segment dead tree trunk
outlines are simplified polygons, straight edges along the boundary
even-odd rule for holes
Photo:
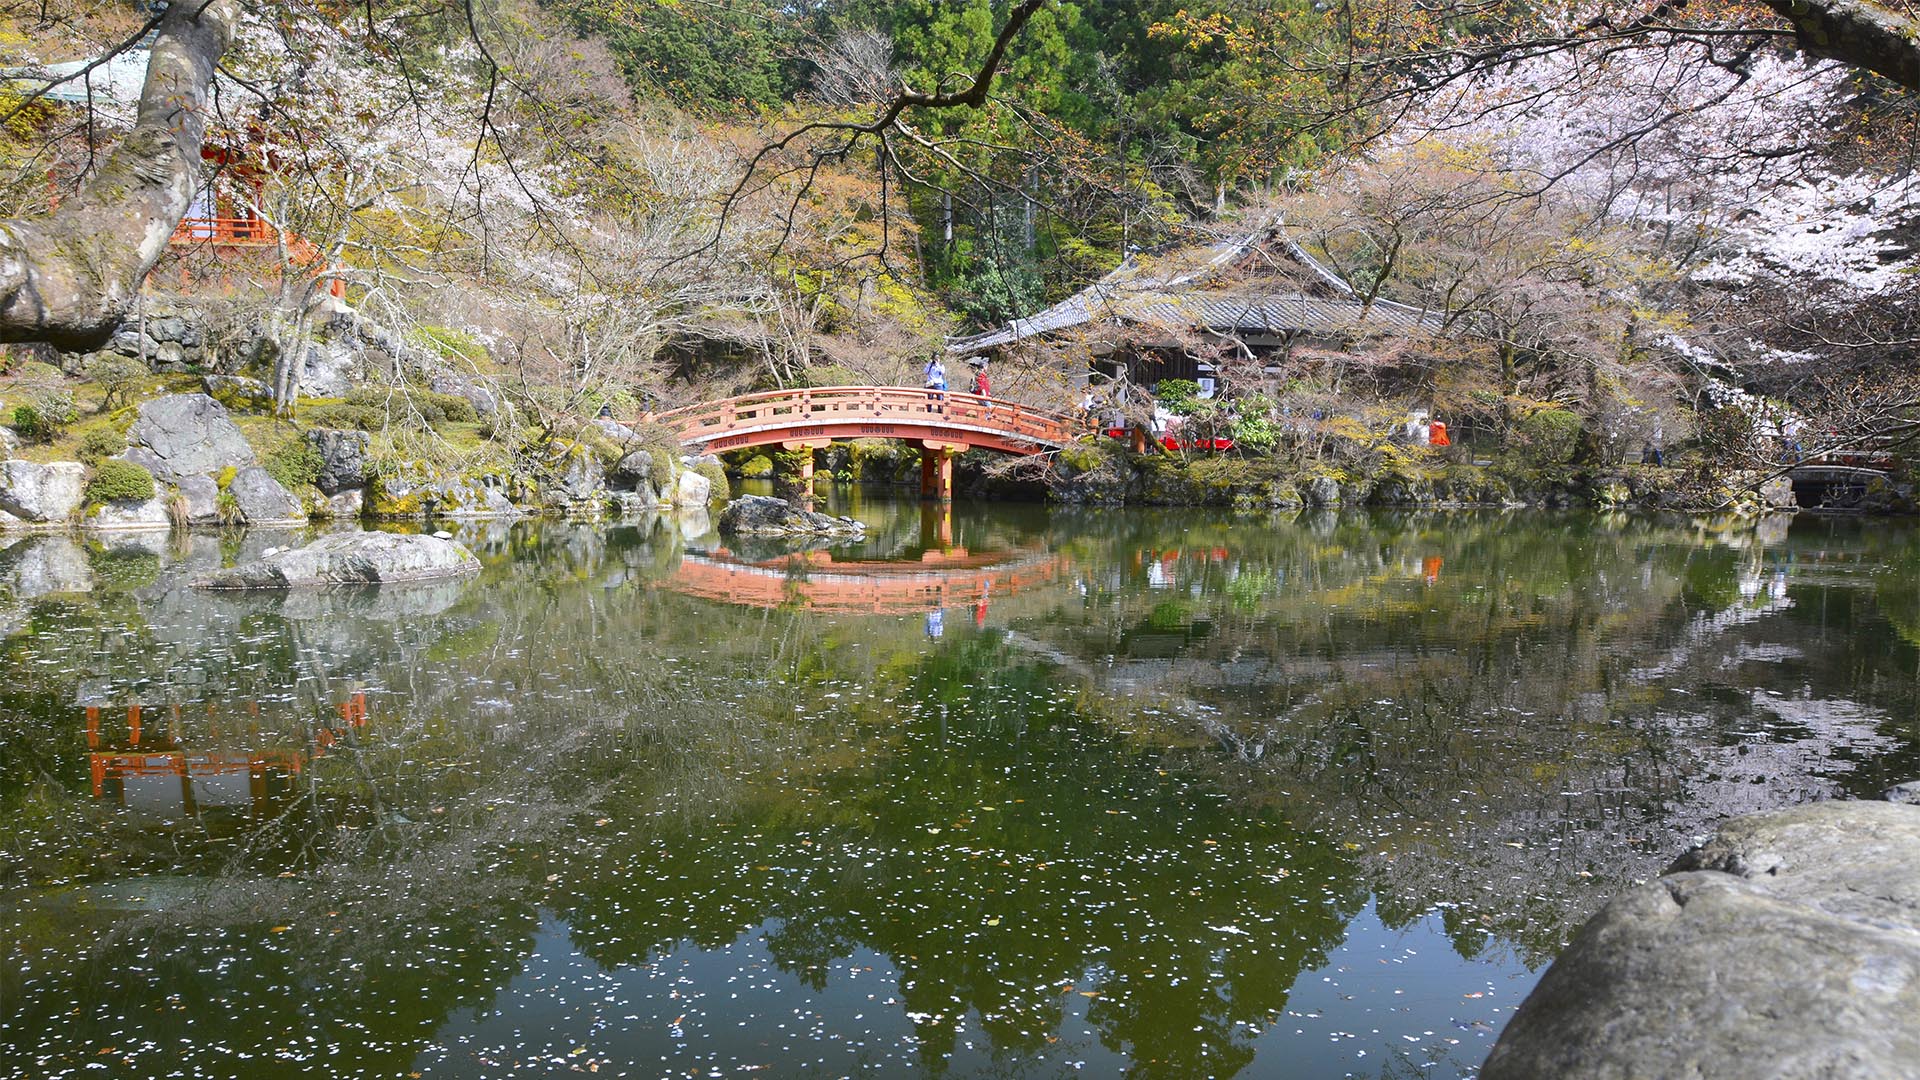
[[[170,7],[158,25],[134,129],[114,150],[80,192],[49,215],[0,221],[0,342],[42,341],[69,349],[98,345],[117,328],[194,197],[201,176],[201,152],[215,64],[227,48],[239,10],[237,0],[187,0]]]

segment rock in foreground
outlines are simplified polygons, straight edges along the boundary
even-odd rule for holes
[[[784,500],[763,496],[748,495],[731,502],[720,515],[716,526],[722,534],[757,536],[808,536],[862,538],[865,534],[865,525],[852,519],[803,510]]]
[[[429,536],[361,532],[329,535],[303,547],[275,553],[250,563],[205,575],[193,582],[197,587],[212,589],[280,589],[316,586],[386,584],[440,579],[478,572],[480,563],[461,543]]]
[[[1661,879],[1616,897],[1583,928],[1517,1012],[1483,1067],[1482,1080],[1552,1077],[1573,1080],[1650,1077],[1872,1078],[1878,1080],[1920,1077],[1920,816],[1920,807],[1874,802],[1828,802],[1736,819],[1725,824],[1712,842],[1678,860]]]

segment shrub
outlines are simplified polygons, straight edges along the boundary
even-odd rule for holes
[[[1568,410],[1557,408],[1546,408],[1534,412],[1521,421],[1517,430],[1519,448],[1528,459],[1539,465],[1554,465],[1569,463],[1577,449],[1584,423],[1580,416]]]
[[[416,391],[413,395],[416,407],[432,422],[469,423],[478,422],[479,418],[473,403],[463,396],[425,391]]]
[[[154,478],[148,470],[137,464],[119,459],[108,458],[98,462],[87,486],[86,495],[88,502],[95,504],[118,501],[145,501],[154,497],[156,490]]]
[[[1230,429],[1230,436],[1238,448],[1263,453],[1272,450],[1279,441],[1279,428],[1266,413],[1250,413],[1242,415],[1233,422]]]
[[[58,432],[57,427],[45,423],[38,410],[31,406],[23,404],[15,407],[12,416],[12,428],[23,439],[33,442],[51,443]]]
[[[125,450],[127,445],[124,435],[113,427],[91,429],[82,438],[76,452],[77,459],[89,465],[96,465],[103,459],[109,458]]]
[[[397,418],[407,415],[410,405],[412,413],[417,413],[421,421],[429,425],[449,422],[470,423],[479,421],[473,403],[461,396],[416,389],[394,390],[378,387],[362,387],[351,391],[344,400],[348,406],[367,408],[384,416],[390,412]]]
[[[263,465],[267,472],[287,490],[295,492],[314,483],[325,462],[317,448],[302,437],[285,441],[266,455]]]
[[[386,413],[380,409],[360,404],[344,403],[329,403],[309,406],[301,411],[301,419],[311,426],[340,429],[352,429],[372,432],[382,430],[386,424]]]
[[[148,374],[146,366],[137,360],[107,352],[86,363],[85,376],[102,389],[102,399],[99,412],[109,412],[115,407],[129,404],[133,392]]]
[[[716,462],[704,461],[694,466],[694,471],[707,478],[711,482],[712,498],[723,499],[729,497],[730,485],[723,467]]]
[[[766,455],[753,455],[740,462],[737,469],[738,475],[748,478],[763,478],[771,475],[774,470],[774,461]]]
[[[1196,403],[1199,399],[1199,384],[1193,380],[1179,379],[1164,379],[1159,381],[1155,389],[1155,396],[1161,406],[1174,415],[1185,415],[1192,412]]]

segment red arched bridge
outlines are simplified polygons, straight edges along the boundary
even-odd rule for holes
[[[915,443],[922,451],[922,495],[944,499],[952,497],[952,454],[978,447],[1021,456],[1059,449],[1089,429],[1084,417],[966,393],[901,387],[849,386],[796,389],[757,393],[675,409],[648,418],[676,429],[682,445],[695,452],[716,452],[772,445],[803,452],[800,480],[811,485],[812,451],[840,439],[893,439]]]

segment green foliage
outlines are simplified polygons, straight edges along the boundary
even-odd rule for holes
[[[987,326],[1003,324],[1032,313],[1046,305],[1045,282],[1039,269],[1031,263],[976,255],[973,241],[956,246],[942,273],[936,273],[934,281],[946,291],[954,308],[974,325]]]
[[[324,460],[318,449],[304,438],[295,438],[283,442],[266,455],[263,466],[271,476],[290,492],[296,492],[314,483],[324,465]]]
[[[1230,435],[1238,449],[1262,453],[1269,452],[1278,444],[1280,429],[1268,413],[1260,412],[1244,412],[1231,424]]]
[[[22,404],[14,408],[11,426],[21,438],[31,442],[50,443],[59,435],[59,426],[47,421],[37,409],[30,405]]]
[[[1580,416],[1568,410],[1557,408],[1544,408],[1531,413],[1520,422],[1516,431],[1516,446],[1528,460],[1539,465],[1556,465],[1570,462],[1578,448],[1584,422]]]
[[[312,427],[358,430],[372,432],[382,430],[386,424],[386,415],[384,411],[370,406],[340,402],[309,404],[301,410],[301,420]]]
[[[763,0],[723,0],[695,5],[672,2],[631,5],[608,0],[586,0],[563,9],[576,33],[602,38],[618,60],[629,83],[639,91],[662,95],[678,104],[711,110],[750,111],[778,106],[804,85],[808,66],[796,59],[799,28],[785,7]]]
[[[82,462],[92,466],[127,449],[126,439],[120,431],[110,426],[91,429],[82,437],[76,450],[76,457]]]
[[[1199,400],[1198,396],[1200,388],[1196,381],[1183,379],[1164,379],[1159,381],[1155,389],[1155,396],[1162,407],[1176,415],[1188,415],[1193,413]]]
[[[707,478],[712,485],[711,492],[713,499],[723,499],[728,497],[730,489],[729,481],[723,467],[716,462],[706,461],[695,466],[694,471]]]
[[[754,454],[739,462],[737,466],[737,472],[741,477],[750,478],[762,478],[770,476],[774,471],[774,463],[771,457],[763,454]]]
[[[152,473],[138,464],[114,458],[108,458],[98,462],[86,488],[86,498],[89,503],[96,504],[119,501],[142,502],[153,498],[157,490]]]
[[[463,397],[418,389],[390,389],[378,387],[362,387],[351,390],[344,400],[346,405],[372,410],[382,414],[384,425],[387,415],[398,419],[414,416],[427,425],[477,422],[478,416],[473,404]]]

